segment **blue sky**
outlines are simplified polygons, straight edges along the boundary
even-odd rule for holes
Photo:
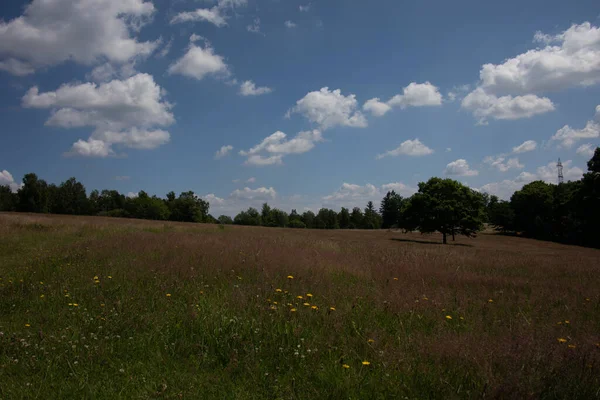
[[[378,202],[389,188],[409,196],[420,182],[432,176],[449,176],[470,186],[506,198],[524,184],[536,179],[556,182],[556,158],[562,157],[566,179],[579,179],[594,146],[600,143],[600,5],[595,1],[462,2],[422,1],[417,2],[328,0],[50,0],[12,1],[0,4],[0,184],[10,184],[15,190],[25,172],[35,172],[46,181],[58,183],[73,175],[91,189],[114,188],[126,193],[144,190],[155,195],[191,190],[210,201],[212,214],[230,214],[265,201],[286,210],[365,205],[369,199]]]

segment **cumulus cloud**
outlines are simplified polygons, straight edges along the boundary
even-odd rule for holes
[[[513,147],[512,151],[514,154],[518,154],[532,151],[536,149],[537,145],[536,141],[532,140],[528,140],[517,146]]]
[[[298,25],[297,24],[289,20],[288,20],[284,22],[285,27],[288,28],[294,28]]]
[[[233,149],[233,146],[229,145],[223,145],[215,154],[215,159],[219,159],[224,157],[230,153]]]
[[[265,188],[267,187],[260,187],[256,189],[251,189],[248,187],[241,189],[237,189],[231,193],[230,197],[235,199],[258,200],[265,201],[274,199],[278,195],[273,187]]]
[[[297,101],[296,105],[288,111],[288,116],[292,113],[298,113],[304,116],[311,122],[318,124],[323,130],[337,126],[359,127],[363,128],[367,126],[367,121],[363,114],[357,110],[357,101],[354,94],[344,96],[339,88],[330,92],[329,87],[324,87],[317,91],[309,92],[306,96]]]
[[[261,26],[260,17],[259,19],[258,17],[254,19],[252,24],[249,24],[247,27],[247,31],[253,33],[261,33],[260,26]]]
[[[506,172],[512,169],[522,169],[525,167],[519,162],[518,158],[509,158],[508,160],[503,156],[489,156],[484,159],[484,162],[494,168],[495,168],[501,172]]]
[[[39,68],[57,65],[67,61],[73,61],[86,65],[93,65],[102,60],[117,64],[125,63],[137,57],[146,57],[154,51],[158,42],[140,42],[133,36],[144,24],[150,20],[155,11],[152,2],[143,0],[33,0],[25,9],[23,15],[7,22],[0,21],[0,68],[16,75],[27,75]]]
[[[23,106],[29,108],[51,109],[51,115],[45,125],[66,128],[95,127],[94,131],[88,140],[77,140],[68,154],[73,155],[104,157],[114,155],[113,145],[136,149],[152,149],[169,142],[170,133],[155,127],[160,126],[168,126],[175,122],[171,109],[172,105],[163,99],[163,91],[154,81],[153,76],[146,74],[138,74],[124,80],[114,80],[103,84],[90,83],[62,85],[55,91],[41,93],[37,87],[32,87],[24,96],[22,100]]]
[[[191,35],[190,42],[187,51],[182,57],[169,66],[168,73],[172,75],[177,74],[192,78],[199,80],[203,79],[206,75],[225,76],[230,76],[229,69],[222,56],[215,54],[213,49],[206,40],[203,47],[194,43],[201,38],[196,35]]]
[[[425,145],[417,138],[413,140],[407,140],[400,144],[400,146],[393,150],[388,151],[384,153],[377,155],[376,158],[379,159],[389,156],[398,156],[400,155],[417,156],[431,155],[434,151],[430,148]]]
[[[226,200],[215,195],[216,194],[211,193],[204,196],[201,196],[202,199],[209,202],[209,204],[211,207],[225,204]]]
[[[450,176],[474,176],[478,175],[478,171],[471,169],[467,161],[463,159],[459,159],[447,164],[445,169],[444,174]]]
[[[288,140],[286,134],[280,131],[275,132],[264,139],[258,144],[246,151],[243,150],[239,152],[240,155],[248,157],[245,163],[248,165],[262,166],[267,165],[281,164],[284,156],[291,154],[301,154],[312,150],[315,146],[315,144],[323,140],[321,131],[316,130],[304,131],[299,133],[293,138]]]
[[[515,97],[508,95],[500,97],[487,93],[483,88],[477,88],[466,96],[461,103],[461,107],[472,112],[475,117],[478,118],[480,124],[485,124],[489,118],[504,120],[512,120],[526,118],[552,111],[556,108],[550,99],[546,97],[541,97],[531,94]]]
[[[548,44],[544,47],[531,50],[506,60],[501,64],[484,64],[480,72],[481,86],[489,93],[497,94],[518,93],[536,93],[552,91],[568,87],[579,86],[589,86],[600,82],[600,29],[587,22],[580,24],[575,24],[563,32],[556,35],[549,35],[537,32],[534,38],[537,42]]]
[[[218,27],[222,27],[227,25],[227,20],[229,17],[229,11],[234,8],[244,6],[247,4],[247,0],[219,0],[216,5],[210,8],[199,8],[195,10],[178,13],[171,19],[170,23],[173,24],[188,22],[206,22],[211,23]]]
[[[386,102],[382,102],[379,98],[374,98],[367,101],[363,106],[363,110],[370,112],[375,116],[383,116],[394,107],[398,107],[402,109],[409,107],[438,106],[442,104],[442,96],[438,88],[429,82],[421,83],[412,82],[407,86],[403,88],[403,94],[396,95]]]
[[[300,5],[299,7],[299,11],[303,12],[307,12],[309,11],[311,7],[311,3],[309,3],[305,5]]]
[[[591,158],[593,155],[597,146],[592,145],[591,143],[587,143],[582,145],[577,148],[576,152],[577,154],[587,158]]]
[[[581,129],[575,129],[567,125],[566,125],[561,128],[551,137],[550,142],[559,142],[559,146],[565,148],[570,148],[578,141],[586,139],[594,139],[600,137],[600,105],[596,109],[595,120],[588,121],[585,127]]]
[[[378,187],[369,183],[362,185],[343,183],[341,187],[336,191],[322,198],[323,205],[330,207],[346,207],[351,208],[357,206],[361,207],[367,204],[368,201],[372,201],[377,204],[387,192],[393,190],[402,196],[407,197],[415,193],[416,189],[404,184],[400,182],[393,182]]]
[[[255,177],[251,177],[245,181],[247,182],[245,183],[252,183],[256,182],[256,178]]]
[[[1,170],[3,171],[0,171],[0,186],[8,186],[11,190],[14,194],[15,193],[19,190],[22,185],[23,184],[16,183],[12,175],[9,171],[5,170]]]
[[[240,86],[240,95],[245,96],[256,96],[271,93],[272,89],[266,86],[262,87],[257,87],[254,82],[249,80],[243,82]]]

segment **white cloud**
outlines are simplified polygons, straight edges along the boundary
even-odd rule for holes
[[[421,83],[412,82],[407,86],[403,88],[403,94],[396,95],[386,102],[381,102],[379,98],[374,98],[367,101],[363,106],[363,110],[371,112],[375,116],[382,116],[394,107],[398,107],[402,109],[409,107],[438,106],[442,104],[442,96],[438,88],[429,82]]]
[[[499,97],[487,93],[483,88],[477,88],[466,96],[461,103],[461,107],[472,112],[475,117],[479,119],[479,124],[485,124],[488,118],[507,120],[526,118],[551,111],[555,109],[554,105],[550,99],[546,97],[542,98],[532,94],[514,97],[509,95]]]
[[[576,129],[572,128],[568,125],[566,125],[561,128],[551,137],[550,142],[558,141],[560,147],[567,148],[571,148],[577,141],[585,139],[594,139],[600,137],[600,113],[597,106],[596,113],[596,119],[598,122],[591,120],[587,122],[585,127],[581,129]]]
[[[515,147],[513,147],[512,151],[514,154],[518,154],[532,151],[536,149],[537,145],[536,141],[532,140],[528,140]]]
[[[172,47],[173,42],[173,38],[171,38],[156,55],[157,57],[162,58],[166,57],[169,54]]]
[[[533,49],[506,60],[501,64],[484,64],[480,72],[481,86],[489,93],[497,94],[518,93],[537,93],[551,91],[574,86],[588,86],[600,82],[600,29],[586,22],[579,25],[575,24],[562,33],[552,36],[537,32],[534,37],[535,41],[543,43],[557,43],[553,45],[548,45],[543,48]]]
[[[294,28],[298,25],[297,24],[289,20],[288,20],[284,22],[285,27],[290,28]]]
[[[595,146],[590,143],[580,145],[576,151],[577,154],[587,158],[591,158],[593,155],[597,146]]]
[[[459,86],[455,86],[452,90],[447,93],[447,97],[448,101],[453,102],[458,99],[462,97],[464,94],[470,90],[470,85],[467,84]]]
[[[155,11],[152,2],[141,0],[33,0],[25,9],[23,15],[7,22],[0,21],[0,68],[20,76],[32,73],[34,69],[56,65],[68,60],[87,65],[92,65],[104,60],[118,64],[127,62],[137,57],[146,57],[156,49],[157,42],[140,42],[131,34],[140,30],[143,25],[150,20]]]
[[[556,184],[558,180],[557,175],[558,177],[556,162],[551,162],[546,165],[537,168],[536,175],[537,179],[542,180],[549,183],[554,183]],[[563,169],[563,175],[565,181],[579,180],[582,176],[584,171],[578,167],[572,166],[572,160],[568,160],[563,162],[562,161]]]
[[[484,159],[484,163],[489,164],[490,166],[495,168],[502,172],[506,172],[512,169],[523,169],[524,165],[520,164],[518,158],[511,158],[507,160],[504,156],[489,156]]]
[[[383,158],[387,156],[397,156],[401,155],[418,156],[422,156],[431,154],[435,151],[425,145],[417,138],[413,140],[407,140],[400,144],[400,146],[393,150],[388,151],[382,154],[377,155],[377,159]]]
[[[204,196],[201,196],[202,199],[209,202],[210,207],[217,206],[219,206],[225,204],[226,200],[222,198],[216,196],[216,195],[212,193]]]
[[[230,194],[230,197],[235,199],[258,200],[263,200],[265,201],[274,199],[278,195],[273,187],[268,188],[264,187],[260,187],[256,189],[251,189],[248,187],[246,187],[242,189],[237,189]]]
[[[292,139],[286,140],[287,136],[284,132],[278,131],[265,138],[257,145],[246,151],[240,151],[239,154],[243,156],[247,156],[246,164],[258,166],[281,164],[283,156],[290,154],[301,154],[309,151],[315,147],[315,144],[323,140],[320,130],[313,130],[311,131],[304,131],[299,133]],[[269,156],[261,156],[260,153],[265,153]]]
[[[168,71],[169,74],[177,74],[201,80],[207,75],[228,76],[230,75],[229,69],[222,56],[215,54],[213,49],[207,41],[203,49],[194,43],[201,38],[194,34],[190,38],[190,44],[185,55],[169,66]]]
[[[243,96],[254,96],[271,93],[272,89],[268,87],[256,87],[255,83],[249,80],[244,82],[240,86],[240,91],[239,93]]]
[[[319,125],[323,130],[337,126],[341,126],[358,127],[362,128],[367,126],[367,121],[363,114],[357,110],[357,103],[354,93],[347,96],[342,95],[340,89],[330,91],[328,87],[324,87],[317,91],[309,92],[306,96],[297,101],[296,105],[288,111],[288,115],[292,113],[298,113],[303,115],[310,121]]]
[[[363,186],[355,184],[343,183],[341,187],[336,191],[322,198],[323,205],[330,207],[346,207],[350,208],[357,207],[364,207],[368,201],[372,201],[378,206],[383,196],[389,191],[393,190],[402,196],[407,197],[415,193],[416,189],[399,182],[395,182],[382,185],[378,187],[372,184],[368,183]]]
[[[448,147],[447,149],[446,147],[446,152],[451,152],[452,150],[452,148]]]
[[[252,24],[249,24],[247,27],[247,31],[253,33],[261,33],[260,28],[260,23],[261,25],[260,18],[259,19],[258,17],[254,19]]]
[[[172,105],[163,99],[163,91],[154,81],[153,76],[146,74],[138,74],[125,80],[116,80],[100,84],[90,83],[61,85],[56,91],[40,93],[38,87],[32,87],[24,96],[22,100],[23,106],[29,108],[48,108],[53,110],[45,125],[66,128],[76,128],[90,126],[96,128],[88,141],[78,140],[69,154],[75,154],[87,156],[106,157],[115,154],[111,145],[115,144],[134,149],[152,149],[168,142],[170,137],[168,132],[153,127],[158,126],[168,126],[175,122],[171,109]]]
[[[474,176],[478,175],[478,171],[470,169],[470,167],[467,161],[463,159],[459,159],[447,164],[446,168],[444,172],[445,175],[454,176],[454,175],[459,176]]]
[[[0,186],[8,186],[11,190],[14,194],[15,193],[19,190],[22,185],[15,182],[13,177],[11,173],[10,172],[6,170],[2,170],[1,172],[0,170]]]
[[[139,195],[139,193],[137,192],[128,192],[126,195],[127,198],[129,198],[133,199],[138,197]]]
[[[193,11],[182,12],[176,15],[171,19],[170,23],[174,24],[186,22],[190,22],[203,21],[211,23],[218,27],[222,27],[227,25],[226,18],[221,12],[221,10],[218,6],[214,6],[213,8],[207,9],[200,8]]]
[[[254,183],[256,182],[256,178],[255,177],[251,177],[245,181],[247,182],[245,183]]]
[[[303,12],[307,12],[309,11],[311,7],[311,3],[306,4],[308,5],[300,5],[299,7],[299,11]]]
[[[224,157],[229,154],[232,149],[233,151],[233,146],[229,145],[223,145],[215,154],[215,159],[219,159]]]

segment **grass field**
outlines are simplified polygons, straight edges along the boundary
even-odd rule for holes
[[[591,399],[600,397],[600,250],[487,234],[442,246],[440,237],[382,231],[320,231],[172,223],[87,217],[0,214],[0,399],[69,398],[308,399],[544,398]]]

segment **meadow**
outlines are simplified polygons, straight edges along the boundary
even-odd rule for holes
[[[600,250],[483,233],[474,239],[462,238],[442,246],[441,236],[387,231],[305,230],[165,222],[109,218],[0,213],[0,399],[118,398],[261,399],[419,399],[490,398],[594,399],[600,397]]]

